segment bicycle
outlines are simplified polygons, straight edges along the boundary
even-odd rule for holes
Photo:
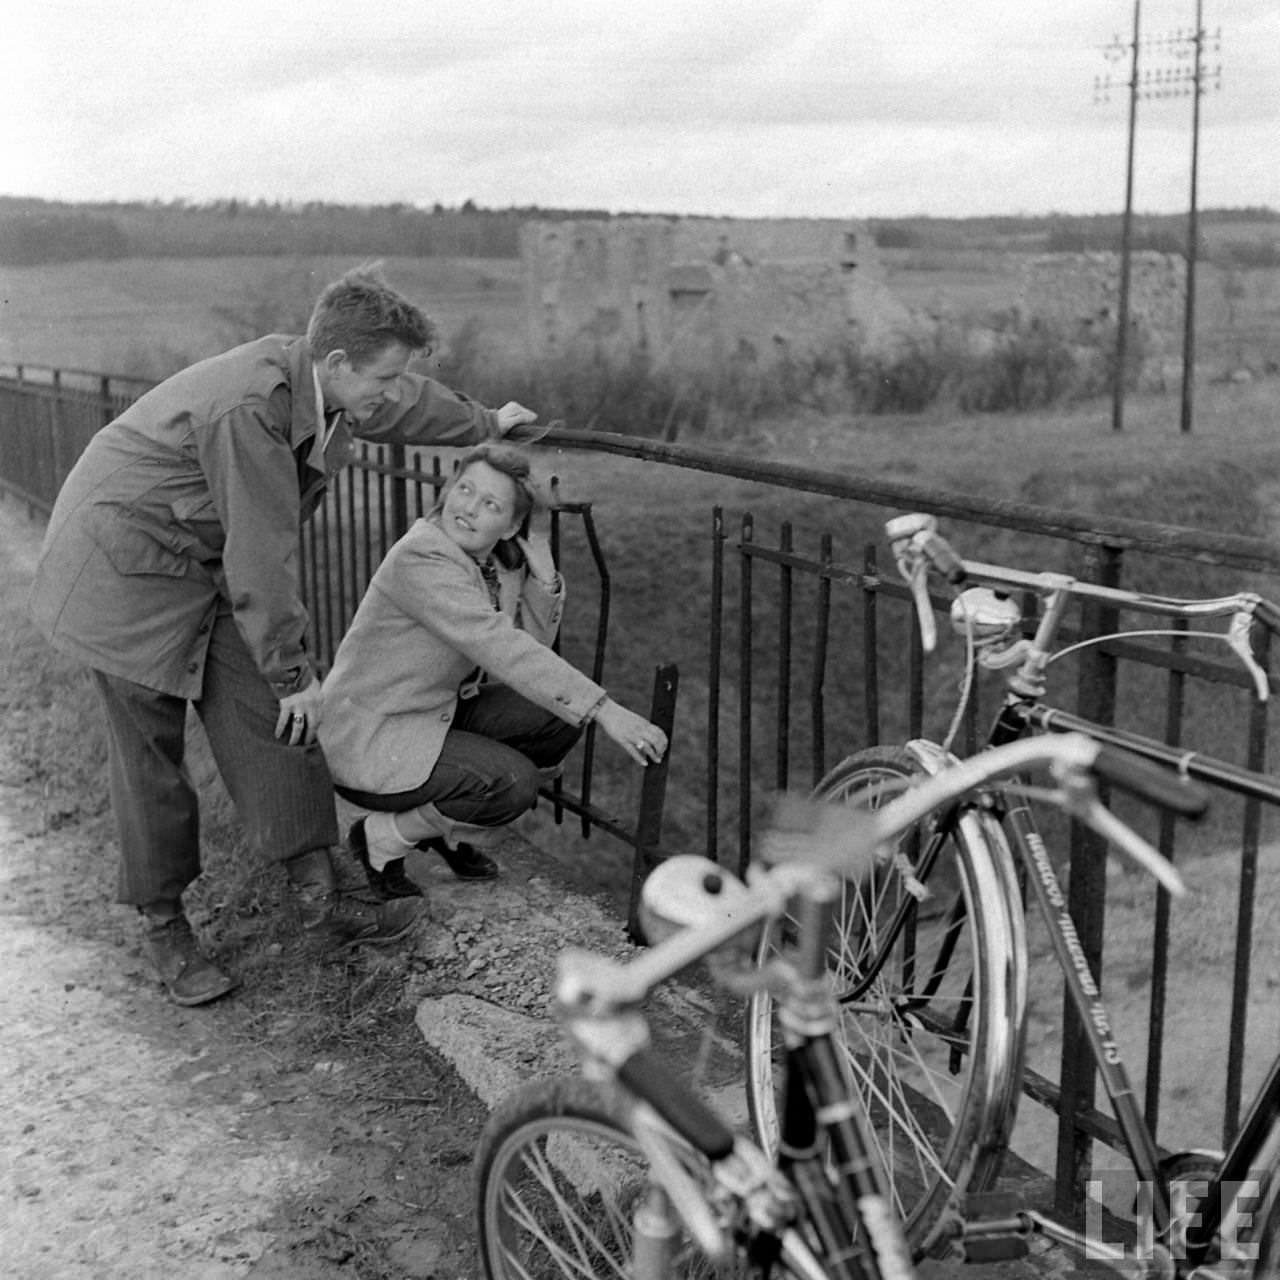
[[[1048,764],[1059,781],[1049,794],[1082,820],[1118,833],[1096,796],[1094,774],[1118,780],[1163,803],[1189,803],[1188,785],[1164,771],[1075,734],[1019,742],[951,766],[877,810],[854,815],[842,807],[785,801],[762,841],[748,885],[701,856],[679,856],[661,863],[645,881],[640,910],[651,948],[625,964],[573,949],[560,955],[554,1007],[583,1062],[583,1074],[528,1083],[499,1104],[484,1129],[475,1162],[480,1258],[488,1280],[559,1276],[658,1280],[677,1276],[762,1274],[808,1280],[902,1280],[915,1272],[864,1111],[848,1080],[835,1038],[840,1018],[825,960],[843,886],[879,864],[881,851],[931,812],[998,778]],[[787,1068],[781,1140],[772,1154],[731,1128],[666,1061],[654,1043],[643,1003],[661,984],[705,958],[717,983],[738,997],[767,989],[787,1030]],[[755,956],[761,931],[783,918],[792,921],[786,950],[759,967]],[[1132,855],[1181,887],[1150,847],[1120,824],[1118,835]]]
[[[1210,1162],[1198,1152],[1163,1159],[1133,1095],[1106,1011],[1033,810],[1039,792],[1024,779],[945,805],[903,836],[892,863],[844,887],[829,965],[838,993],[846,1070],[868,1114],[913,1254],[1000,1258],[1024,1253],[1029,1235],[1040,1234],[1119,1265],[1125,1255],[1040,1212],[1010,1206],[1006,1197],[984,1201],[1008,1148],[1021,1091],[1027,1014],[1027,948],[1022,881],[1043,920],[1140,1186],[1152,1186],[1151,1200],[1137,1209],[1137,1232],[1166,1275],[1228,1261],[1246,1209],[1236,1184],[1280,1164],[1280,1058],[1266,1080],[1229,1151]],[[1254,593],[1191,601],[1099,586],[1056,573],[1033,573],[961,559],[939,534],[932,516],[911,514],[886,525],[899,567],[911,588],[926,653],[933,648],[937,632],[926,576],[936,570],[952,584],[951,625],[968,643],[960,706],[943,744],[922,740],[856,752],[827,773],[814,790],[816,799],[870,811],[955,766],[950,748],[979,667],[1006,672],[1004,695],[981,755],[1048,732],[1073,732],[1244,794],[1280,801],[1276,780],[1121,729],[1098,725],[1043,703],[1050,663],[1105,636],[1055,648],[1069,601],[1077,599],[1166,619],[1229,619],[1227,630],[1202,633],[1229,645],[1251,675],[1257,698],[1266,699],[1269,684],[1249,645],[1254,619],[1276,626],[1280,610]],[[780,1021],[768,990],[753,995],[747,1016],[748,1096],[753,1125],[768,1149],[779,1131]],[[1261,1250],[1263,1275],[1280,1270],[1280,1215],[1268,1194],[1261,1229],[1246,1233]],[[762,937],[757,962],[767,966],[789,927],[784,920]],[[1038,617],[1027,635],[1015,592],[1039,599]],[[1205,1183],[1197,1222],[1186,1223],[1188,1185]],[[1113,840],[1123,825],[1110,813],[1099,829]]]

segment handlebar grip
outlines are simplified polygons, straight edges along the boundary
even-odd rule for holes
[[[1101,744],[1092,771],[1122,789],[1186,819],[1202,818],[1209,806],[1210,796],[1207,789],[1188,779],[1182,778],[1169,769],[1140,758],[1132,752]]]
[[[965,581],[967,574],[963,561],[946,540],[936,533],[928,533],[919,539],[921,548],[932,564],[946,579],[950,584],[958,586]]]
[[[732,1153],[735,1145],[734,1133],[717,1114],[708,1107],[659,1056],[655,1048],[647,1047],[638,1050],[625,1060],[618,1070],[619,1078],[627,1088],[646,1102],[679,1133],[710,1160],[720,1160]]]

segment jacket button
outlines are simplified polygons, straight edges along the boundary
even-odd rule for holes
[[[195,674],[198,670],[198,664],[194,662],[188,664],[187,669],[188,673]]]
[[[440,718],[442,722],[447,723],[451,720],[451,713],[445,712],[447,713],[442,713]]]

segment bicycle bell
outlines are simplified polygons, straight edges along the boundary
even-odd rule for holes
[[[1009,636],[1021,622],[1021,610],[1017,602],[1006,593],[987,587],[966,588],[954,598],[950,608],[950,619],[953,632],[963,636],[972,636],[973,642],[978,645],[995,643]]]
[[[732,920],[749,894],[746,885],[734,875],[707,858],[695,855],[677,855],[664,860],[650,874],[643,885],[640,904],[640,922],[646,939],[652,946],[683,930]],[[754,947],[756,930],[751,930],[752,936],[734,941],[733,946],[749,953]]]

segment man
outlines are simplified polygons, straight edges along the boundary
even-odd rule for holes
[[[197,364],[160,383],[95,435],[62,486],[46,534],[32,592],[32,616],[54,645],[89,666],[106,714],[110,796],[121,842],[117,900],[140,908],[148,953],[170,998],[180,1005],[202,1005],[229,992],[236,983],[201,951],[183,911],[181,894],[200,873],[198,804],[184,765],[185,716],[190,703],[204,727],[220,772],[255,849],[284,864],[305,928],[332,944],[386,943],[408,932],[421,906],[404,900],[374,905],[339,892],[329,851],[339,840],[330,777],[316,739],[322,689],[303,643],[309,620],[301,598],[299,527],[320,501],[328,478],[351,457],[352,436],[411,444],[466,444],[519,432],[537,416],[514,401],[492,411],[406,368],[411,357],[431,341],[431,324],[419,309],[385,284],[376,266],[351,271],[323,290],[304,337],[268,336]]]

